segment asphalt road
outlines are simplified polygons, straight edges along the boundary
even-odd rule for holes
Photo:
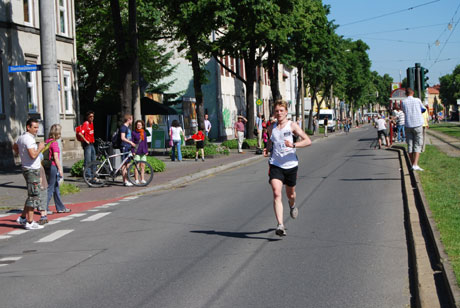
[[[298,150],[300,165],[297,189],[298,219],[292,220],[285,208],[287,237],[281,239],[274,234],[276,223],[273,212],[271,191],[267,181],[267,161],[261,162],[216,175],[174,190],[144,196],[84,213],[78,217],[0,242],[0,283],[0,306],[5,307],[383,307],[408,307],[410,303],[407,248],[406,243],[398,157],[394,151],[374,150],[369,147],[376,133],[372,127],[345,135],[326,138],[314,143],[310,148]]]

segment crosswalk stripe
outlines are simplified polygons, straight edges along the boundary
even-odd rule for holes
[[[30,231],[28,230],[16,230],[12,231],[6,234],[11,235],[19,235]]]
[[[96,212],[100,210],[95,209],[91,209],[87,211],[90,212]]]
[[[77,213],[69,215],[69,217],[73,217],[76,218],[81,217],[86,215],[86,213]]]
[[[106,212],[104,213],[99,213],[91,216],[85,219],[81,220],[81,222],[84,222],[95,221],[109,214],[111,214],[111,212]]]
[[[48,226],[49,225],[57,224],[61,222],[61,220],[58,220],[54,219],[56,220],[52,220],[48,222]]]
[[[6,217],[12,215],[10,214],[0,214],[0,217]]]
[[[120,204],[118,203],[108,203],[104,205],[108,206],[112,206]]]
[[[59,230],[55,232],[35,242],[38,243],[51,242],[56,240],[74,231],[75,230]]]
[[[53,220],[54,221],[65,221],[73,219],[75,217],[67,216],[63,216],[65,217],[60,217]]]
[[[0,235],[0,240],[4,239],[8,239],[12,237],[11,236],[5,235]]]
[[[16,257],[8,257],[0,258],[0,262],[9,261],[17,261],[21,259],[22,257],[23,256],[18,256]]]

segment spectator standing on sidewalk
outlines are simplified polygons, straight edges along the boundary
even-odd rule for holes
[[[407,88],[406,91],[407,98],[403,100],[402,105],[402,109],[405,115],[405,121],[406,139],[408,147],[408,151],[409,155],[412,165],[412,169],[416,171],[423,171],[423,169],[418,166],[419,157],[422,149],[423,139],[423,121],[422,110],[426,110],[423,105],[420,99],[413,97],[414,92],[411,88]]]
[[[42,229],[44,227],[34,221],[34,209],[45,210],[43,201],[40,197],[41,192],[40,175],[41,164],[40,155],[41,151],[45,148],[44,143],[36,143],[35,138],[37,134],[39,126],[39,123],[37,119],[29,119],[26,123],[26,132],[21,135],[13,147],[14,151],[20,156],[22,167],[22,172],[26,182],[28,196],[21,216],[16,219],[17,223],[24,226],[25,229],[30,230]]]
[[[327,137],[328,137],[328,117],[329,116],[325,115],[324,120],[324,136]]]
[[[82,145],[84,152],[84,164],[85,168],[92,162],[96,160],[96,153],[94,145],[95,140],[94,135],[94,112],[89,110],[86,114],[86,121],[83,123],[82,128],[80,135],[83,141]],[[94,170],[89,170],[89,172],[94,172]],[[91,179],[93,176],[93,174],[90,174]]]
[[[263,120],[261,116],[260,112],[257,113],[256,123],[258,147],[260,150],[262,147],[262,135],[263,125]]]
[[[384,118],[381,116],[380,115],[377,121],[376,120],[377,132],[377,136],[379,145],[379,149],[381,149],[382,144],[382,140],[383,136],[385,139],[387,149],[388,148],[390,144],[389,139],[387,132],[386,122]]]
[[[149,134],[147,130],[145,130],[145,123],[141,120],[137,120],[135,123],[135,129],[132,133],[132,137],[131,139],[136,146],[132,149],[134,156],[134,160],[141,162],[147,162],[148,149],[147,138]],[[139,175],[137,170],[135,167],[135,183],[137,184],[141,183],[144,184],[146,183],[144,175],[145,175],[145,164],[140,162],[141,172],[139,180]]]
[[[427,101],[425,104],[426,111],[423,113],[422,113],[424,121],[423,126],[423,141],[421,153],[422,151],[422,154],[425,150],[426,140],[426,130],[429,129],[429,104]]]
[[[298,159],[296,153],[296,148],[305,147],[311,145],[311,141],[302,129],[298,126],[296,122],[289,121],[287,118],[287,102],[279,100],[274,103],[274,110],[277,121],[268,128],[268,133],[270,137],[267,147],[264,151],[264,157],[270,156],[269,163],[269,182],[272,188],[274,200],[273,205],[276,219],[278,224],[275,233],[279,236],[286,236],[283,217],[282,190],[284,184],[290,208],[291,218],[295,219],[298,215],[298,209],[295,204],[296,198],[295,188],[296,184],[298,165]],[[293,135],[300,137],[302,141],[293,142]]]
[[[406,138],[405,137],[405,115],[403,111],[402,111],[400,107],[397,107],[395,114],[396,118],[397,132],[397,138],[398,142],[405,142]]]
[[[238,121],[236,122],[234,127],[235,129],[235,138],[237,138],[238,142],[238,153],[245,153],[242,151],[242,147],[244,140],[245,124],[247,121],[247,120],[244,116],[240,115],[238,117]]]
[[[172,153],[171,158],[172,162],[173,160],[174,162],[176,157],[175,154],[177,148],[177,157],[179,162],[182,161],[181,146],[182,141],[181,138],[181,134],[184,138],[184,140],[186,139],[183,131],[178,120],[173,120],[170,130],[170,140],[173,140],[173,143],[171,153]]]
[[[313,121],[313,135],[316,135],[319,131],[319,123],[317,117],[318,116],[314,116]]]
[[[205,134],[207,138],[209,138],[209,134],[212,127],[211,123],[208,119],[208,114],[205,114],[204,124],[205,128]]]
[[[133,116],[129,114],[125,114],[123,118],[124,121],[119,130],[121,142],[121,150],[120,148],[121,153],[126,153],[121,156],[122,161],[130,154],[126,152],[130,152],[132,147],[135,147],[136,145],[132,140],[132,134],[131,127],[133,120]],[[123,181],[125,186],[133,186],[133,184],[128,181],[127,168],[126,164],[123,164],[121,169],[122,171]]]
[[[199,130],[196,134],[192,135],[192,139],[194,139],[196,143],[196,152],[195,161],[197,161],[199,156],[199,152],[201,151],[202,162],[203,160],[204,162],[204,144],[205,136],[201,130]]]
[[[55,124],[50,127],[49,137],[46,141],[47,144],[50,143],[49,152],[49,160],[51,161],[51,165],[47,173],[48,182],[47,197],[47,203],[46,208],[48,211],[49,204],[53,196],[57,213],[67,213],[72,211],[70,209],[66,208],[61,198],[59,186],[60,179],[63,179],[63,169],[60,160],[60,151],[58,141],[61,137],[61,125]]]

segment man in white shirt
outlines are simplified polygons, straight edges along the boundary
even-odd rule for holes
[[[422,110],[426,110],[422,103],[420,99],[413,97],[414,92],[411,88],[407,88],[406,91],[407,98],[403,100],[402,105],[402,109],[405,115],[406,140],[408,145],[408,151],[409,155],[412,165],[412,169],[416,171],[424,171],[418,165],[419,158],[423,143],[423,121]]]
[[[212,127],[211,123],[208,119],[208,114],[205,114],[204,124],[205,128],[205,133],[206,137],[209,137],[209,133]]]
[[[381,149],[382,141],[383,140],[381,140],[383,136],[385,137],[386,145],[386,147],[389,147],[390,143],[389,144],[389,139],[386,131],[387,127],[386,128],[386,123],[385,119],[381,116],[380,115],[378,119],[376,122],[378,135],[379,149]]]
[[[16,153],[20,155],[23,175],[26,181],[28,194],[22,214],[16,221],[26,229],[31,230],[41,229],[44,227],[34,221],[34,209],[44,210],[43,208],[40,196],[41,192],[40,175],[41,162],[40,155],[45,146],[43,142],[37,144],[34,137],[37,135],[39,124],[37,119],[29,119],[26,123],[26,127],[27,131],[19,137],[13,148]]]

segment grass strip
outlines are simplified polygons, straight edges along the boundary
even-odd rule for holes
[[[59,186],[60,194],[62,195],[66,195],[80,192],[80,188],[72,184],[68,183],[64,183]]]
[[[430,125],[430,129],[432,129],[446,134],[453,137],[458,138],[460,139],[460,124],[449,123],[445,124],[444,123],[442,124],[438,124]]]
[[[420,178],[424,192],[438,229],[447,254],[452,265],[458,282],[460,285],[460,187],[460,158],[450,157],[438,150],[435,146],[427,145],[425,152],[421,154],[419,164],[426,170],[419,173]]]

